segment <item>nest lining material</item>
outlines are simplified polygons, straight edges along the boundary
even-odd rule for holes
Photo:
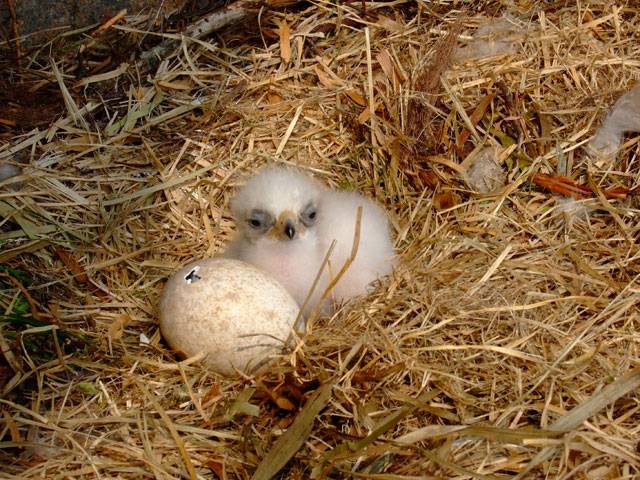
[[[640,178],[638,135],[628,134],[615,156],[591,157],[586,146],[616,100],[640,79],[640,12],[605,2],[504,11],[497,3],[460,2],[459,11],[444,2],[342,3],[321,2],[293,9],[266,12],[257,35],[225,31],[213,40],[187,39],[151,73],[139,74],[133,64],[74,79],[74,56],[61,54],[52,63],[37,54],[21,80],[35,91],[54,85],[61,92],[66,112],[48,127],[9,136],[0,156],[22,168],[20,189],[0,189],[0,299],[5,321],[0,337],[4,354],[0,460],[5,478],[584,478],[633,478],[640,475],[640,362],[640,212],[634,191]],[[305,338],[266,369],[230,380],[205,371],[197,358],[178,362],[159,337],[155,307],[164,280],[182,264],[220,252],[233,229],[227,208],[230,195],[244,175],[273,160],[302,166],[335,186],[359,189],[381,201],[390,212],[403,265],[365,297],[344,307],[333,318],[317,320]],[[486,194],[473,192],[463,180],[469,155],[490,146],[506,178],[504,186]],[[492,17],[502,16],[520,29],[502,29],[509,49],[497,56],[456,60],[456,49],[483,40],[472,35]],[[129,15],[126,26],[115,25],[101,34],[114,39],[136,38],[149,20]],[[585,214],[575,215],[558,197],[571,196]],[[15,162],[17,151],[29,153],[30,163]],[[82,38],[74,48],[101,40]]]

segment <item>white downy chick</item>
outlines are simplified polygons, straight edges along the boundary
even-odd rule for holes
[[[377,203],[356,192],[331,190],[317,180],[296,169],[281,167],[268,167],[253,176],[231,201],[231,210],[238,227],[237,235],[224,254],[225,257],[246,261],[268,272],[286,288],[301,306],[305,301],[326,254],[335,239],[336,244],[325,269],[305,309],[305,316],[312,311],[333,276],[337,274],[351,254],[354,237],[358,207],[362,207],[359,242],[356,258],[332,291],[331,299],[338,302],[366,293],[368,285],[378,278],[391,273],[395,260],[387,214]],[[323,303],[323,312],[331,312],[331,300]]]

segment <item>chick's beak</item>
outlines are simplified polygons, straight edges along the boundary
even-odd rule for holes
[[[296,221],[295,214],[289,211],[284,211],[279,217],[274,228],[274,232],[277,238],[284,240],[292,240],[301,233],[301,229],[300,225]]]
[[[284,227],[284,232],[286,236],[290,239],[294,238],[296,232],[294,223],[289,219],[288,218],[285,222]]]

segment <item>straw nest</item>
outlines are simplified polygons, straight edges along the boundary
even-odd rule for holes
[[[129,17],[92,37],[89,31],[64,33],[40,48],[22,47],[22,59],[5,64],[3,119],[1,156],[23,170],[0,190],[0,272],[1,340],[0,459],[4,478],[364,478],[387,479],[472,478],[638,478],[640,474],[640,283],[640,208],[633,190],[640,180],[639,137],[629,133],[615,157],[591,157],[585,147],[615,101],[640,78],[640,9],[606,2],[480,2],[317,2],[265,9],[242,28],[230,28],[202,41],[165,33],[179,42],[158,65],[148,70],[129,53],[157,42],[154,14]],[[227,208],[230,195],[246,174],[271,161],[299,165],[334,186],[358,189],[382,202],[390,212],[402,265],[367,296],[312,324],[306,335],[264,370],[230,379],[206,371],[197,358],[182,362],[166,348],[157,328],[156,301],[164,282],[181,264],[220,252],[233,229]],[[487,169],[471,167],[488,152],[494,165]],[[38,100],[28,105],[25,91]],[[487,177],[469,180],[472,171]]]

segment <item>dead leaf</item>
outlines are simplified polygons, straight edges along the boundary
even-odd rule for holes
[[[496,94],[489,94],[482,99],[469,117],[471,124],[475,127],[482,118],[483,118],[486,111]],[[458,153],[462,152],[463,147],[470,135],[470,131],[465,128],[460,135],[458,139],[457,144]]]
[[[375,380],[379,380],[387,376],[398,372],[402,370],[405,366],[405,362],[400,362],[390,367],[384,368],[374,368],[370,367],[365,369],[360,370],[354,373],[352,380],[352,383],[357,384],[361,384],[370,382]]]
[[[116,341],[121,339],[123,335],[125,326],[129,323],[131,319],[129,315],[125,314],[122,314],[116,317],[109,327],[108,335],[112,340]]]
[[[191,90],[193,87],[193,82],[188,79],[183,80],[171,81],[165,81],[161,80],[157,81],[157,86],[161,88],[173,90]]]
[[[285,64],[289,63],[291,59],[290,31],[290,29],[286,21],[284,19],[280,24],[279,28],[280,50],[280,55]]]
[[[321,84],[326,87],[334,87],[340,85],[341,82],[335,79],[330,77],[324,70],[320,65],[314,66],[314,70]]]
[[[451,191],[447,191],[436,194],[434,197],[433,202],[434,207],[438,210],[446,210],[451,208],[459,204],[461,200],[459,196],[455,193]]]
[[[427,171],[420,171],[418,175],[421,181],[428,187],[434,190],[440,186],[441,184],[440,178],[438,176],[432,169]]]
[[[392,32],[402,32],[403,26],[399,23],[393,19],[382,15],[378,15],[378,18],[376,24],[383,28],[388,30]]]
[[[395,138],[385,146],[394,161],[398,164],[403,164],[407,162],[407,158],[408,154],[407,149],[403,145],[399,138]]]
[[[71,272],[76,280],[80,283],[86,286],[91,293],[101,298],[107,297],[107,294],[101,290],[95,285],[92,283],[84,268],[75,257],[72,252],[57,247],[55,250],[56,255],[60,258],[65,265]]]
[[[383,50],[376,55],[376,59],[386,76],[391,82],[394,86],[397,80],[395,75],[395,71],[393,59],[387,50]]]
[[[533,175],[532,182],[550,191],[566,196],[578,199],[582,199],[592,197],[596,195],[593,188],[588,185],[578,183],[566,177],[549,175],[539,173]],[[623,199],[628,195],[640,193],[640,187],[630,189],[623,187],[615,187],[601,191],[605,198],[610,199],[616,198]]]
[[[11,416],[8,411],[4,410],[3,414],[5,418],[5,422],[9,430],[11,437],[12,442],[19,443],[24,442],[21,436],[18,428],[15,422]]]
[[[283,430],[289,428],[296,416],[292,415],[288,415],[288,416],[282,418],[277,422],[277,426]]]
[[[283,97],[279,94],[275,92],[270,91],[267,95],[267,100],[270,105],[275,105],[280,103],[283,101]]]
[[[361,124],[365,124],[371,117],[371,113],[369,108],[365,108],[360,114],[358,117],[358,122]]]
[[[590,25],[589,28],[595,36],[599,39],[603,39],[603,29],[598,25]],[[584,25],[588,25],[590,24],[595,20],[592,14],[589,10],[585,10],[582,23]]]
[[[284,396],[279,396],[275,398],[275,402],[277,406],[281,409],[291,411],[295,410],[296,408],[294,404]]]
[[[82,134],[72,138],[71,137],[62,141],[58,141],[48,145],[44,147],[52,146],[49,150],[53,150],[71,152],[81,152],[86,150],[88,146],[93,145],[93,142],[95,135],[87,133]]]
[[[344,92],[349,96],[349,98],[357,104],[361,106],[366,107],[367,106],[367,102],[365,98],[355,89],[349,89]]]
[[[226,480],[226,473],[224,463],[220,461],[216,460],[209,460],[205,465],[216,475],[219,480]]]

